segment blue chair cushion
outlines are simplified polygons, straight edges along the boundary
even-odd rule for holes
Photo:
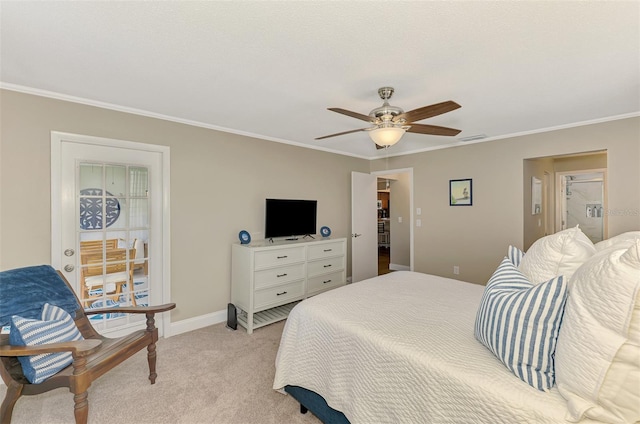
[[[41,265],[21,268],[0,272],[0,325],[5,326],[11,324],[11,316],[16,315],[31,319],[40,319],[42,309],[45,303],[60,307],[73,317],[80,306],[75,295],[64,281],[50,265]]]
[[[11,345],[18,346],[31,346],[70,341],[83,340],[82,336],[78,330],[73,319],[67,312],[60,308],[47,303],[43,306],[41,316],[42,320],[26,318],[16,315],[12,316],[12,321],[9,339]],[[18,356],[25,376],[32,384],[39,384],[71,364],[73,360],[71,352],[64,352],[60,353],[51,353],[29,356]]]

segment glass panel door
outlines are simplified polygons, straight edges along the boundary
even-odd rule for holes
[[[79,218],[77,233],[80,273],[78,294],[85,309],[125,306],[148,306],[150,297],[149,272],[150,219],[149,178],[148,168],[142,166],[82,161],[77,168],[77,191],[76,195]],[[97,330],[110,329],[144,321],[144,315],[112,313],[104,313],[89,316]]]

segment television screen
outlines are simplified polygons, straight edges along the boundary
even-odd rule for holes
[[[284,237],[291,237],[308,235],[312,235],[316,233],[317,201],[313,200],[273,199],[266,199],[265,218],[265,238]]]

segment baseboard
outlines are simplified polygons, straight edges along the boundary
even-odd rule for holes
[[[227,310],[225,309],[211,313],[174,322],[171,323],[169,330],[165,329],[164,337],[168,337],[199,329],[224,322],[227,320]]]
[[[410,267],[405,265],[394,264],[390,263],[389,265],[389,269],[395,271],[410,271]]]

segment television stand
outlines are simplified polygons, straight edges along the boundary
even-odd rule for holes
[[[236,308],[237,324],[245,328],[250,335],[255,329],[286,318],[296,302],[317,294],[346,285],[346,238],[324,238],[320,240],[300,240],[273,244],[266,242],[251,244],[233,243],[232,248],[231,295],[230,303]]]
[[[315,239],[315,238],[314,236],[310,234],[306,234],[303,238],[304,239],[308,237],[313,238],[311,239]]]

